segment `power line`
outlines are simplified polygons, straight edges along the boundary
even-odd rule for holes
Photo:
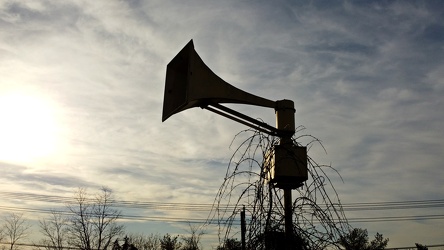
[[[341,204],[344,211],[360,211],[383,210],[439,208],[444,207],[444,199],[436,199],[434,200],[421,200],[359,203],[349,203]],[[143,202],[138,201],[118,200],[114,200],[111,206],[125,208],[138,209],[167,210],[195,212],[210,212],[215,207],[214,204],[184,203]],[[136,215],[122,214],[120,219],[138,221],[166,222],[183,223],[229,224],[238,226],[241,224],[237,221],[227,221],[223,220],[199,218],[173,217],[165,215],[157,216]],[[389,222],[437,220],[444,219],[444,214],[430,214],[426,215],[387,216],[347,218],[348,222],[353,223],[366,223]],[[43,195],[30,193],[0,192],[0,196],[3,200],[7,199],[12,200],[35,201],[50,203],[55,203],[76,204],[75,198],[51,195]],[[38,208],[7,206],[0,206],[0,210],[17,212],[15,211],[45,214],[56,213],[66,215],[73,215],[74,213],[68,210],[57,210]],[[235,205],[229,205],[223,204],[222,207],[227,210],[231,210],[235,209]],[[415,247],[399,247],[397,248],[387,248],[390,249],[415,249]],[[443,245],[429,245],[428,248],[437,247],[442,247]],[[21,244],[24,246],[37,246],[33,244]],[[324,204],[319,204],[320,208],[323,208]],[[91,203],[96,200],[90,199]],[[77,249],[75,248],[66,248],[69,249]]]
[[[344,211],[352,211],[373,210],[379,210],[402,209],[410,209],[431,208],[435,208],[444,207],[444,200],[423,200],[419,201],[418,200],[414,201],[407,201],[387,202],[365,203],[356,203],[342,204]]]
[[[344,211],[357,211],[380,210],[411,209],[438,208],[444,207],[444,199],[436,199],[434,200],[395,201],[387,202],[349,203],[341,204]],[[193,212],[210,212],[215,208],[214,204],[181,203],[146,202],[119,200],[115,200],[112,204],[113,207],[118,207],[135,209],[169,210]],[[61,196],[35,194],[31,193],[0,192],[0,197],[15,200],[39,201],[43,202],[56,203],[75,204],[76,200],[73,198]],[[431,220],[444,219],[444,215],[440,214],[435,214],[431,215],[398,216],[374,217],[367,217],[347,218],[348,222],[360,223],[365,222],[389,222],[402,221]],[[156,216],[131,215],[127,214],[121,216],[122,219],[133,220],[156,221],[196,223],[221,223],[205,219],[201,219],[178,217]],[[0,206],[0,210],[13,211],[33,212],[38,213],[50,213],[55,212],[65,214],[70,214],[70,211],[31,208],[21,207]],[[219,211],[231,211],[237,208],[233,205],[224,204],[219,206]],[[318,205],[322,208],[324,204]],[[90,199],[91,203],[95,199]]]
[[[382,217],[378,217],[358,218],[347,218],[348,222],[356,222],[354,223],[361,222],[386,222],[405,221],[426,220],[444,219],[444,214],[440,214],[442,215],[427,215],[407,216],[400,216]]]
[[[47,245],[38,244],[28,243],[16,243],[13,245],[18,246],[23,246],[32,247],[48,249],[48,248],[59,249],[66,249],[75,250],[79,250],[81,249],[77,247],[73,247],[61,246],[62,247],[56,246],[58,247]],[[9,245],[12,243],[8,242],[0,242],[0,244],[5,245]]]
[[[345,211],[383,210],[400,209],[410,209],[435,208],[444,207],[444,199],[436,199],[434,200],[419,200],[403,201],[356,203],[344,203],[340,204]],[[200,210],[208,210],[213,208],[214,204],[194,203],[177,203],[155,202],[127,201],[129,200],[113,200],[113,207],[145,208],[164,209],[169,209],[173,210],[175,209]],[[4,192],[0,192],[0,196],[5,198],[47,202],[62,203],[70,204],[71,203],[76,203],[75,198],[61,196],[47,195],[42,195],[30,193]],[[221,204],[219,206],[229,209],[235,209],[235,205]],[[326,206],[323,204],[318,204],[321,208]],[[88,199],[93,203],[94,199]]]
[[[142,221],[150,221],[167,222],[190,223],[197,223],[220,224],[225,224],[224,222],[220,222],[216,220],[210,219],[211,220],[205,219],[178,217],[158,216],[154,216],[132,215],[124,214],[119,217],[119,219]],[[43,209],[29,208],[20,207],[4,206],[0,206],[0,210],[5,211],[12,211],[17,212],[15,211],[25,212],[45,214],[51,214],[53,213],[65,215],[76,215],[72,212],[68,211]]]
[[[176,217],[162,216],[150,216],[136,215],[122,214],[120,219],[142,221],[170,222],[187,223],[197,223],[220,224],[224,224],[229,223],[222,220],[213,219]],[[444,219],[444,214],[438,215],[429,215],[407,216],[378,217],[370,217],[350,218],[346,219],[351,223],[378,222],[386,222],[407,221],[430,220]],[[69,215],[73,215],[75,214],[69,211],[29,208],[18,207],[4,206],[0,206],[0,210],[7,211],[16,211],[36,213],[47,214],[55,213],[60,214]],[[232,222],[233,225],[238,225],[238,222]]]
[[[132,208],[149,209],[176,210],[199,211],[207,211],[211,210],[215,206],[212,204],[186,203],[177,203],[155,202],[126,201],[124,200],[113,200],[110,204],[114,207]],[[31,201],[37,201],[55,203],[75,204],[77,201],[73,198],[60,196],[48,195],[42,195],[26,193],[0,192],[0,197],[12,199],[26,200]],[[219,207],[225,210],[232,210],[236,208],[234,205],[220,204]],[[90,202],[94,202],[94,199],[85,199]]]

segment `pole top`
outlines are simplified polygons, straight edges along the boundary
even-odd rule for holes
[[[284,137],[291,138],[295,132],[295,113],[294,102],[290,100],[284,99],[285,100],[280,100],[276,101],[276,105],[275,109],[276,113],[276,125],[277,129],[283,131],[287,132],[289,133]]]

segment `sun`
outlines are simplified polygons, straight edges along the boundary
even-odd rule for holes
[[[0,92],[0,162],[6,162],[18,164],[29,164],[44,158],[49,157],[57,150],[57,126],[54,106],[43,97],[24,92]]]

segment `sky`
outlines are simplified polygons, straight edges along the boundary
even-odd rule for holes
[[[235,148],[230,146],[235,134],[247,128],[240,124],[199,108],[190,109],[174,115],[165,122],[161,122],[166,66],[192,38],[196,50],[207,65],[225,81],[247,92],[272,100],[290,99],[295,102],[296,114],[295,124],[306,127],[301,133],[315,136],[323,142],[309,149],[309,156],[322,164],[329,164],[339,172],[329,172],[342,204],[425,201],[444,199],[443,168],[444,128],[444,1],[252,1],[248,0],[234,1],[166,1],[162,0],[96,1],[13,1],[1,0],[0,9],[0,214],[21,210],[28,218],[36,220],[44,215],[29,210],[63,207],[61,203],[47,201],[48,196],[71,197],[79,186],[93,193],[103,186],[111,188],[117,200],[163,203],[212,204]],[[351,225],[368,229],[370,238],[378,232],[389,238],[389,247],[414,246],[415,242],[426,244],[444,244],[443,213],[439,207],[346,211],[347,218],[361,220]],[[127,231],[183,234],[190,225],[175,221],[127,220]],[[159,210],[155,208],[135,211],[125,207],[123,213],[174,218],[205,218],[207,213],[182,210]],[[274,109],[235,105],[239,111],[274,125]],[[374,222],[363,222],[362,218],[389,217],[394,216],[414,219]],[[211,228],[203,238],[209,243],[216,238]],[[47,197],[38,202],[37,195]]]

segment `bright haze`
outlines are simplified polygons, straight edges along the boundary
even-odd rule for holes
[[[273,100],[289,99],[295,102],[297,124],[307,128],[299,133],[313,135],[321,140],[327,153],[318,144],[309,150],[309,155],[322,164],[331,164],[343,179],[333,172],[329,174],[343,204],[395,202],[413,206],[408,209],[395,209],[390,205],[378,210],[345,211],[353,226],[368,229],[370,238],[378,231],[390,239],[389,247],[412,246],[417,242],[424,244],[444,244],[444,214],[441,208],[420,208],[411,201],[444,200],[443,162],[444,140],[444,1],[166,1],[162,0],[100,1],[37,1],[0,1],[0,213],[18,212],[36,220],[45,216],[43,209],[63,208],[63,203],[38,200],[35,195],[71,197],[79,186],[93,193],[103,186],[111,188],[117,200],[155,203],[211,204],[225,175],[227,165],[236,146],[230,145],[235,135],[247,127],[200,108],[189,109],[161,122],[166,65],[192,38],[196,50],[208,66],[221,78],[242,90]],[[185,209],[168,212],[154,208],[135,210],[126,207],[122,213],[144,216],[141,220],[124,220],[129,232],[183,234],[189,226],[185,221],[197,217],[206,218],[207,212],[196,215]],[[274,126],[274,109],[237,105],[237,109]],[[206,241],[216,240],[216,232],[208,229]]]

